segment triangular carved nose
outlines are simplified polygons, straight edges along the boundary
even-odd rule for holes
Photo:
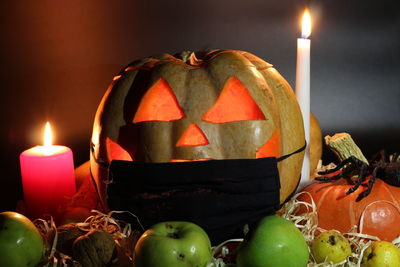
[[[202,130],[195,124],[190,124],[178,141],[176,145],[176,146],[180,147],[185,146],[201,146],[209,144],[208,140],[206,136]]]

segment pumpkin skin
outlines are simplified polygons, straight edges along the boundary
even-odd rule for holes
[[[314,180],[314,173],[318,165],[319,160],[321,159],[322,153],[322,133],[318,120],[314,114],[310,112],[310,178]]]
[[[326,230],[335,229],[341,232],[346,232],[350,230],[353,225],[357,225],[358,232],[360,228],[360,218],[364,211],[362,233],[376,236],[385,241],[391,241],[395,238],[400,235],[400,229],[399,225],[400,219],[400,187],[391,186],[379,179],[377,179],[370,194],[358,201],[357,200],[359,194],[367,188],[361,185],[353,194],[346,195],[346,192],[354,185],[345,179],[340,179],[336,181],[326,182],[320,182],[316,181],[302,190],[311,194],[316,205],[318,214],[318,226]],[[298,199],[304,201],[310,202],[310,197],[306,194],[301,194]],[[299,213],[305,212],[302,208]]]
[[[247,52],[231,50],[217,50],[191,55],[184,60],[168,54],[142,59],[134,62],[124,69],[112,82],[99,105],[94,122],[91,144],[91,170],[104,206],[106,202],[105,183],[107,176],[107,169],[99,165],[94,159],[107,163],[115,159],[148,162],[162,162],[213,159],[248,159],[271,156],[278,157],[295,151],[304,145],[304,135],[303,122],[298,104],[291,87],[272,65]],[[221,93],[230,83],[239,84],[253,102],[248,104],[247,114],[237,120],[220,118],[218,113],[225,108],[213,108],[222,96]],[[281,204],[294,191],[299,180],[304,151],[279,162],[278,167],[281,183],[280,198]],[[198,144],[178,146],[191,139],[181,140],[190,125],[193,132],[200,130],[204,135]],[[156,105],[162,111],[155,115],[146,110],[145,98],[150,98],[162,94],[164,101],[171,100],[166,104],[154,104],[152,100],[147,101],[147,106]],[[247,106],[243,103],[233,108]],[[170,107],[171,114],[165,115],[170,112],[164,106]],[[211,122],[204,118],[215,118]]]

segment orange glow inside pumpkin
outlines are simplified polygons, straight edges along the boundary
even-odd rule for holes
[[[280,154],[280,133],[278,129],[274,131],[274,132],[264,145],[256,152],[256,158],[273,157],[279,158]]]
[[[224,86],[221,93],[213,107],[206,112],[201,120],[213,123],[222,123],[249,120],[266,120],[265,116],[244,85],[237,77],[232,77],[227,80]],[[174,121],[184,118],[184,113],[178,102],[176,97],[168,83],[165,79],[161,78],[152,85],[144,95],[134,116],[133,121],[135,123],[146,121]],[[182,135],[176,144],[177,147],[194,146],[201,146],[208,145],[209,141],[204,133],[196,124],[191,123]],[[280,133],[277,129],[265,144],[256,151],[256,158],[269,157],[280,157]],[[106,141],[110,159],[127,160],[133,161],[130,154],[119,145],[107,137]],[[188,160],[182,159],[171,159],[171,162],[183,162],[188,161],[211,160],[211,158],[203,159]]]
[[[133,122],[136,123],[146,121],[171,121],[178,120],[184,117],[184,114],[178,103],[178,102],[168,83],[164,78],[160,78],[154,85],[150,87],[143,97],[141,101],[134,117]]]
[[[203,159],[195,159],[191,160],[181,159],[171,159],[170,162],[184,162],[199,161],[203,161],[214,160],[211,158],[205,158]]]
[[[180,139],[178,141],[176,145],[177,147],[188,146],[201,146],[209,144],[208,140],[202,130],[195,124],[190,124],[189,126],[182,135]]]
[[[132,161],[132,158],[129,153],[118,144],[109,138],[107,137],[106,139],[106,143],[108,154],[109,161],[114,160],[121,160]]]
[[[248,90],[239,79],[235,77],[229,78],[224,87],[214,106],[202,117],[202,120],[213,123],[223,123],[236,121],[249,120],[265,120],[265,116],[251,96]]]

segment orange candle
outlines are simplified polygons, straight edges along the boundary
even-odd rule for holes
[[[46,123],[44,138],[44,145],[31,148],[21,153],[20,158],[20,164],[24,197],[27,215],[33,219],[43,217],[46,213],[56,217],[62,207],[66,202],[68,198],[72,196],[76,191],[73,158],[72,150],[67,147],[58,145],[52,145],[52,138],[50,124]]]

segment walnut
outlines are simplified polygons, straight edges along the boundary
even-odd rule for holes
[[[58,235],[57,246],[57,250],[64,254],[71,256],[72,256],[72,245],[75,240],[79,237],[83,235],[88,232],[82,230],[77,227],[75,223],[71,223],[60,226],[57,230]]]
[[[78,261],[82,266],[89,267],[97,267],[106,266],[112,259],[113,254],[115,247],[115,242],[112,236],[108,233],[103,231],[98,230],[94,230],[90,232],[77,238],[73,243],[72,249],[73,255],[74,260]]]

